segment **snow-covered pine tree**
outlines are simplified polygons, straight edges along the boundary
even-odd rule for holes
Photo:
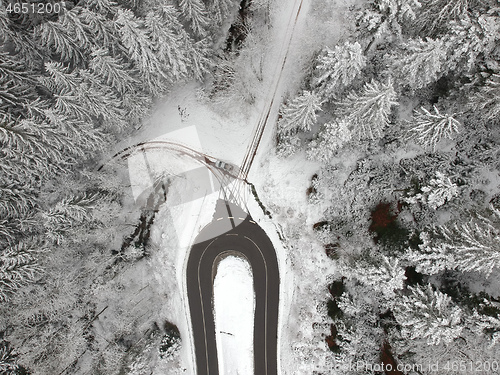
[[[465,224],[456,224],[452,226],[440,226],[440,234],[444,237],[443,245],[452,258],[453,263],[453,267],[461,271],[468,272],[473,271],[482,273],[489,277],[494,269],[500,268],[500,231],[488,218],[482,218],[479,220],[475,220]]]
[[[95,12],[99,13],[103,15],[115,14],[119,6],[117,4],[114,0],[84,0],[81,5],[87,8],[93,12]]]
[[[291,156],[297,152],[300,148],[301,142],[300,138],[295,134],[283,134],[285,135],[279,136],[279,140],[276,149],[276,153],[278,157],[283,158],[287,158]]]
[[[423,242],[419,247],[419,251],[409,251],[405,258],[416,265],[417,271],[432,275],[446,269],[456,269],[463,272],[481,272],[488,278],[494,270],[500,268],[500,232],[490,219],[483,218],[479,220],[472,220],[464,224],[447,225],[436,227],[432,241],[429,234],[423,232],[420,237]]]
[[[9,53],[4,51],[0,51],[0,77],[18,81],[19,82],[31,82],[34,80],[28,76],[26,67],[22,63]]]
[[[397,258],[389,258],[385,256],[382,256],[382,261],[377,266],[360,267],[353,270],[349,275],[355,278],[366,286],[378,292],[387,299],[388,302],[396,296],[395,291],[403,289],[405,278],[406,280],[405,271],[401,266]]]
[[[42,271],[41,267],[37,264],[36,255],[43,250],[34,244],[28,244],[21,242],[16,245],[0,250],[0,302],[6,301],[10,295],[22,286],[32,281],[38,273]]]
[[[445,44],[441,39],[429,39],[423,40],[418,38],[416,39],[411,39],[402,44],[401,52],[393,55],[393,61],[392,66],[397,75],[401,78],[401,82],[408,85],[413,89],[418,89],[426,86],[438,80],[445,70],[447,55]]]
[[[0,181],[0,213],[3,218],[10,218],[25,215],[36,206],[37,199],[34,190],[22,185],[20,181],[13,180],[13,181]],[[0,176],[4,180],[4,176]]]
[[[104,126],[119,128],[123,127],[125,123],[124,118],[125,113],[117,96],[112,91],[109,86],[102,84],[98,77],[87,70],[82,70],[76,69],[70,73],[61,63],[46,63],[45,68],[50,77],[44,77],[42,81],[53,93],[56,100],[54,107],[61,115],[83,121],[96,121],[101,118],[104,122]]]
[[[382,12],[386,14],[389,19],[396,19],[400,22],[402,22],[415,19],[419,9],[422,7],[422,0],[372,0],[375,6]]]
[[[406,135],[407,138],[413,140],[427,148],[436,151],[437,144],[443,139],[452,139],[455,134],[458,134],[461,125],[459,121],[455,119],[456,114],[441,114],[436,106],[433,106],[433,113],[423,107],[414,111],[414,114],[412,120],[413,125]]]
[[[58,245],[63,242],[66,234],[71,230],[84,225],[88,225],[94,219],[93,214],[93,210],[103,197],[98,193],[90,194],[85,193],[77,195],[73,195],[63,199],[57,203],[54,207],[41,213],[46,231],[46,237]]]
[[[345,42],[344,44],[335,46],[333,50],[326,47],[318,59],[315,69],[315,75],[313,78],[313,84],[317,87],[317,91],[326,99],[330,99],[335,98],[344,89],[351,84],[354,79],[359,75],[361,71],[366,65],[366,59],[363,53],[361,46],[358,42],[353,43]]]
[[[208,15],[216,24],[221,25],[223,21],[227,19],[230,14],[231,8],[234,8],[235,2],[231,0],[210,0],[208,7]]]
[[[56,173],[68,171],[72,165],[94,155],[96,151],[102,149],[104,137],[102,133],[87,123],[79,122],[74,119],[62,118],[50,111],[39,107],[37,112],[33,111],[33,117],[19,121],[0,122],[0,210],[2,217],[21,218],[28,214],[39,204],[38,193],[38,187],[42,185]]]
[[[10,35],[10,29],[11,21],[9,16],[6,10],[6,7],[2,7],[0,10],[0,30],[2,31],[1,35],[2,41],[6,41],[4,39],[9,33]]]
[[[65,90],[58,93],[54,95],[56,100],[54,107],[61,115],[66,116],[70,116],[79,120],[84,121],[94,121],[84,104],[80,102],[78,96],[69,92]]]
[[[55,129],[57,129],[60,134],[64,136],[64,142],[60,142],[59,148],[64,152],[65,162],[59,166],[62,167],[66,164],[77,162],[85,159],[91,157],[104,148],[106,137],[100,129],[87,122],[84,122],[74,118],[64,116],[54,110],[51,109],[43,111],[43,121],[49,124]]]
[[[79,91],[79,97],[85,104],[88,110],[97,120],[96,125],[101,125],[108,129],[112,128],[122,130],[127,124],[125,117],[126,112],[122,106],[122,102],[116,93],[108,86],[102,84],[98,77],[86,70],[81,70],[77,73],[82,77],[83,83]]]
[[[179,20],[179,13],[173,6],[162,6],[161,16],[163,20],[163,24],[166,25],[177,34],[177,44],[179,48],[176,50],[172,50],[172,56],[167,56],[167,60],[174,64],[179,64],[179,72],[184,70],[183,64],[185,64],[190,76],[192,76],[199,80],[208,72],[208,68],[211,64],[208,58],[209,50],[208,42],[207,38],[202,39],[195,42],[182,25]]]
[[[142,124],[142,120],[150,113],[153,103],[153,101],[151,97],[143,93],[134,93],[126,92],[122,98],[124,107],[127,111],[126,116],[127,121],[133,126],[138,126]]]
[[[449,26],[451,22],[467,16],[470,7],[480,2],[479,1],[473,0],[419,0],[422,5],[418,16],[414,21],[412,26],[416,29],[416,34],[425,35],[435,35],[444,32]]]
[[[114,51],[118,47],[116,31],[114,25],[106,17],[107,14],[113,14],[117,11],[115,3],[110,3],[104,2],[107,4],[103,4],[98,8],[93,11],[90,9],[83,7],[74,7],[78,9],[78,17],[81,23],[84,27],[90,41],[93,49],[104,48]],[[98,9],[102,7],[106,7],[107,11],[102,15]]]
[[[0,43],[4,46],[9,46],[10,51],[13,51],[18,61],[22,61],[24,65],[30,69],[39,67],[41,58],[40,47],[33,37],[32,30],[24,24],[15,23],[14,19],[21,20],[17,17],[12,17],[12,13],[7,12],[7,6],[0,6]]]
[[[351,140],[352,136],[347,123],[344,120],[329,122],[323,125],[318,135],[317,139],[311,141],[306,152],[306,156],[308,159],[321,161],[327,163],[335,154],[342,147]]]
[[[317,112],[321,110],[321,106],[323,102],[316,93],[304,90],[302,93],[287,103],[282,105],[280,112],[281,117],[278,123],[278,132],[280,135],[293,134],[300,130],[304,132],[309,132],[316,122],[317,118]]]
[[[24,117],[23,105],[35,99],[37,95],[34,89],[34,80],[30,75],[28,67],[6,52],[0,50],[0,112],[7,113],[15,117]]]
[[[64,29],[82,51],[84,51],[89,48],[91,44],[90,35],[88,32],[88,28],[82,21],[80,16],[82,8],[81,6],[76,6],[69,10],[64,8],[63,5],[64,11],[58,16],[58,21],[61,25],[62,29]]]
[[[484,85],[479,87],[477,93],[470,95],[469,98],[468,109],[474,112],[478,111],[487,119],[492,120],[499,117],[500,113],[500,74],[492,74],[486,81]]]
[[[89,67],[92,73],[100,78],[106,84],[116,89],[121,94],[122,94],[128,91],[134,91],[134,86],[138,81],[130,75],[130,71],[126,65],[119,59],[111,56],[106,49],[102,48],[100,49],[95,49],[91,54],[92,58],[89,63]]]
[[[39,43],[45,50],[46,55],[50,56],[54,54],[58,55],[58,60],[69,62],[78,66],[81,66],[85,60],[84,54],[77,42],[71,34],[70,36],[70,31],[65,29],[61,22],[57,21],[47,21],[36,26],[34,34],[37,39],[38,39]]]
[[[203,37],[207,35],[207,27],[209,23],[205,6],[203,2],[199,0],[179,0],[179,6],[183,17],[190,22],[191,28],[196,35]]]
[[[187,51],[183,48],[182,41],[177,31],[182,27],[177,20],[177,25],[172,23],[170,19],[175,18],[175,13],[170,17],[163,16],[155,12],[149,12],[146,16],[145,21],[145,25],[148,31],[155,52],[159,60],[162,64],[162,71],[164,76],[168,77],[170,81],[176,81],[188,75],[187,65],[191,62],[188,61]],[[163,13],[168,12],[175,12],[174,8],[170,6],[163,7]]]
[[[419,193],[414,196],[405,199],[406,203],[414,204],[418,202],[421,202],[427,205],[433,209],[439,208],[459,195],[460,191],[459,187],[441,172],[435,171],[436,177],[431,179],[430,180],[428,185],[421,188],[422,193]]]
[[[363,139],[377,139],[382,137],[384,128],[389,124],[389,117],[392,107],[398,105],[397,98],[397,94],[393,87],[391,79],[389,79],[386,84],[373,80],[365,85],[361,93],[357,94],[353,92],[349,93],[346,99],[339,104],[339,112],[352,127],[351,131],[354,138]]]
[[[0,122],[0,145],[2,145],[3,154],[8,158],[14,158],[25,167],[35,169],[39,174],[49,171],[51,163],[56,163],[65,164],[60,151],[65,141],[50,124],[42,123],[34,119],[25,119],[17,123],[13,121],[7,122]]]
[[[419,236],[421,242],[418,246],[418,250],[408,249],[404,257],[410,264],[414,265],[417,272],[429,275],[434,275],[448,268],[453,268],[453,260],[446,247],[441,244],[433,244],[433,243],[428,232],[421,232]]]
[[[369,50],[375,41],[387,37],[401,36],[404,26],[408,26],[409,22],[415,19],[421,5],[419,0],[369,0],[370,7],[359,14],[357,21],[359,31],[370,34],[372,39],[365,50]]]
[[[500,342],[500,313],[495,316],[483,314],[481,314],[476,310],[475,310],[471,318],[472,323],[478,335],[482,335],[487,334],[491,339],[489,347],[492,347]],[[492,302],[486,299],[485,299],[481,305],[481,307],[489,309],[494,311],[498,309],[498,307],[492,304]]]
[[[20,367],[16,362],[18,356],[14,353],[14,349],[10,345],[10,343],[2,339],[0,341],[0,372],[7,375],[10,374],[19,374]]]
[[[436,178],[431,179],[428,186],[422,187],[422,191],[426,197],[426,202],[431,208],[435,209],[444,205],[445,203],[450,201],[454,198],[459,195],[460,191],[459,187],[451,181],[451,179],[440,172],[436,171]]]
[[[16,243],[16,238],[21,232],[20,227],[13,219],[9,218],[6,220],[0,220],[0,246],[3,248]]]
[[[17,149],[3,148],[0,152],[0,186],[8,186],[12,184],[18,185],[21,190],[22,190],[42,179],[42,177],[48,175],[47,171],[56,169],[55,166],[47,166],[47,160],[43,156],[26,154],[21,150]],[[29,191],[26,193],[30,199],[35,199],[34,191]],[[20,202],[13,202],[5,204],[9,207],[12,203],[16,204]],[[11,192],[5,191],[6,196],[10,196]],[[1,206],[5,203],[0,203]]]
[[[134,62],[149,90],[155,96],[160,94],[163,90],[161,63],[154,51],[154,47],[142,20],[138,18],[128,9],[119,9],[117,13],[115,21],[118,27],[122,43],[126,49],[129,57]]]
[[[38,127],[32,129],[29,120],[24,120],[20,125],[14,121],[4,117],[3,122],[0,117],[0,185],[6,187],[11,184],[18,185],[19,194],[27,195],[27,202],[32,202],[27,206],[23,204],[24,210],[18,211],[12,208],[23,202],[23,200],[7,201],[3,201],[0,206],[4,206],[5,212],[24,212],[28,207],[34,206],[35,194],[28,187],[36,181],[43,181],[45,176],[63,166],[58,154],[54,155],[51,149],[52,145],[45,144],[43,140],[38,137],[36,132]],[[59,167],[50,164],[54,160],[61,162]],[[8,192],[9,188],[6,188],[5,197],[10,197],[12,192]],[[28,188],[28,192],[22,194],[23,188]],[[12,207],[7,210],[6,207]]]
[[[45,62],[45,70],[49,77],[40,77],[39,81],[45,86],[53,93],[57,93],[59,91],[63,91],[76,92],[82,83],[82,79],[79,75],[77,70],[70,72],[68,68],[64,66],[64,64],[56,62]]]
[[[341,356],[340,361],[344,360],[344,365],[361,361],[364,363],[377,363],[380,355],[380,339],[383,335],[383,330],[378,323],[380,311],[371,289],[363,285],[359,285],[348,293],[344,292],[338,299],[337,304],[344,316],[344,317],[335,323],[338,330],[339,345],[341,348]]]
[[[429,345],[439,345],[441,342],[447,344],[460,335],[464,327],[462,323],[462,310],[454,304],[449,296],[438,291],[434,291],[431,285],[410,287],[411,295],[403,295],[396,299],[393,311],[396,320],[401,327],[401,332],[404,338],[411,340],[425,339]]]
[[[500,39],[500,32],[498,25],[500,22],[500,17],[493,14],[474,15],[474,17],[464,17],[457,21],[450,22],[450,31],[442,37],[449,52],[447,62],[448,68],[456,74],[472,72],[479,61],[496,60],[496,47]]]
[[[191,48],[188,49],[188,58],[190,62],[189,69],[193,77],[198,80],[202,80],[205,74],[209,73],[209,68],[214,66],[208,57],[210,52],[208,39],[203,39],[194,43]]]

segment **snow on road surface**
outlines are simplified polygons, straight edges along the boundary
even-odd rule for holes
[[[245,259],[234,256],[228,256],[220,261],[214,283],[214,308],[217,348],[220,375],[253,375],[253,334],[255,301],[252,272],[249,264]]]

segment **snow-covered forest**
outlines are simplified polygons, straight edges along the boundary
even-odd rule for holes
[[[60,12],[38,14],[15,11],[15,2],[0,2],[0,144],[0,374],[45,374],[76,373],[72,367],[84,353],[91,353],[90,373],[114,374],[122,370],[134,325],[137,317],[126,312],[115,315],[107,345],[101,345],[92,326],[103,300],[128,298],[130,294],[120,293],[120,284],[111,281],[131,263],[147,255],[147,232],[134,230],[136,223],[146,220],[125,192],[129,189],[122,170],[109,163],[102,168],[115,144],[133,133],[150,113],[156,102],[177,84],[191,80],[202,80],[213,66],[215,54],[224,35],[222,26],[234,19],[238,4],[227,0],[216,0],[204,3],[198,0],[164,1],[135,1],[85,0],[60,3]],[[159,330],[152,327],[149,336],[158,335]],[[129,245],[134,243],[136,248],[129,252]]]
[[[282,374],[427,374],[500,373],[500,4],[498,0],[304,0],[305,20],[292,39],[278,117],[273,122],[272,139],[250,175],[263,209],[278,230],[293,281],[290,312],[282,323],[280,353]],[[186,366],[175,354],[182,340],[178,328],[158,312],[169,294],[155,285],[159,281],[142,266],[163,251],[150,237],[156,214],[168,201],[168,189],[159,181],[146,209],[135,204],[123,160],[111,159],[121,141],[133,140],[176,89],[195,86],[197,100],[227,122],[257,112],[273,70],[274,42],[285,0],[77,0],[61,2],[60,12],[38,14],[18,12],[5,0],[0,3],[0,374],[158,374],[154,368],[144,369],[143,364],[164,360],[171,374],[181,373]],[[106,324],[95,324],[106,315]]]
[[[499,102],[500,17],[498,1],[423,0],[374,0],[358,2],[344,11],[350,27],[339,39],[315,52],[299,86],[285,98],[277,125],[277,156],[282,158],[307,159],[319,163],[307,189],[308,209],[286,223],[296,262],[300,262],[300,252],[312,238],[319,242],[331,264],[322,257],[307,261],[312,283],[306,282],[302,296],[310,301],[308,294],[315,293],[316,306],[303,306],[298,319],[297,350],[304,364],[301,373],[388,374],[472,373],[479,371],[498,373],[500,325],[500,249]],[[324,270],[325,288],[317,289],[319,269]],[[373,366],[382,363],[392,366],[393,371]],[[315,341],[323,336],[329,350]],[[301,222],[312,229],[301,234]],[[317,1],[317,11],[326,3]],[[276,206],[276,215],[284,211]]]

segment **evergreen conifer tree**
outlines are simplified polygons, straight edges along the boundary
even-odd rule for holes
[[[321,110],[321,106],[322,102],[317,94],[309,91],[303,91],[302,93],[286,104],[283,105],[280,111],[281,118],[278,122],[278,133],[282,135],[293,134],[300,130],[306,132],[311,130],[317,119],[317,112]]]
[[[14,375],[19,373],[20,367],[16,362],[17,355],[14,353],[14,349],[10,345],[10,343],[2,339],[0,342],[0,372],[7,375],[13,374]]]
[[[223,21],[227,19],[230,13],[230,9],[234,7],[234,2],[231,0],[211,0],[208,6],[208,15],[216,24],[220,25]]]
[[[35,34],[37,37],[41,46],[45,48],[46,52],[49,56],[52,55],[62,61],[66,61],[81,67],[85,59],[84,55],[78,43],[61,22],[57,21],[48,21],[42,23],[35,28]]]
[[[12,115],[16,117],[24,117],[23,106],[37,97],[36,93],[33,87],[35,82],[29,73],[29,69],[18,60],[9,55],[7,52],[0,51],[0,113]]]
[[[103,48],[99,49],[95,49],[92,53],[92,58],[89,63],[89,66],[92,73],[100,78],[103,82],[103,83],[116,89],[121,94],[125,93],[125,92],[134,90],[134,85],[137,84],[137,80],[132,76],[130,75],[130,71],[121,60],[110,55],[106,49]]]
[[[167,61],[174,66],[178,65],[177,68],[181,76],[186,68],[189,76],[193,76],[197,79],[201,79],[208,70],[210,63],[208,56],[210,51],[209,46],[209,41],[206,37],[195,42],[183,26],[179,19],[180,14],[173,6],[166,5],[161,8],[162,25],[169,31],[163,30],[166,36],[157,37],[157,44],[163,39],[167,40],[172,37],[172,33],[175,32],[175,43],[168,47],[163,46],[159,51],[160,59]],[[167,53],[166,57],[163,52]]]
[[[431,39],[423,40],[418,38],[416,39],[411,39],[402,45],[402,51],[395,56],[393,62],[393,68],[401,78],[401,80],[407,84],[413,89],[418,89],[426,86],[436,81],[444,72],[446,68],[447,52],[444,42],[440,39]]]
[[[145,19],[145,25],[148,30],[156,54],[163,67],[161,72],[171,81],[175,81],[187,76],[188,72],[187,67],[189,65],[187,53],[188,51],[183,48],[182,40],[170,20],[174,17],[163,17],[155,12],[149,12]],[[173,12],[173,7],[165,7],[163,12]]]
[[[114,14],[118,11],[118,7],[117,3],[113,0],[84,0],[83,5],[88,9],[92,11],[106,16],[110,14]]]
[[[433,209],[437,209],[454,198],[459,195],[460,191],[459,187],[441,172],[437,171],[435,173],[435,178],[430,178],[428,185],[421,188],[421,192],[412,197],[406,198],[406,202],[413,204],[421,202],[427,205]]]
[[[52,109],[43,110],[43,116],[42,118],[44,122],[50,124],[53,128],[57,129],[60,134],[64,136],[64,141],[60,146],[63,151],[67,163],[77,162],[90,157],[97,152],[102,150],[107,139],[103,132],[97,127],[90,123],[80,121],[74,118],[64,116]],[[62,161],[61,166],[66,165]]]
[[[483,273],[488,277],[494,269],[500,268],[500,232],[489,219],[483,218],[480,220],[474,221],[464,224],[456,224],[452,226],[444,226],[440,227],[440,232],[444,238],[444,246],[450,255],[452,260],[453,267],[465,272],[475,271]]]
[[[500,74],[492,74],[486,81],[484,85],[479,87],[477,92],[469,96],[468,110],[475,112],[478,111],[487,119],[492,120],[496,118],[500,115]]]
[[[123,128],[125,122],[123,117],[125,113],[117,96],[112,91],[109,86],[102,84],[98,77],[92,74],[87,70],[80,70],[76,69],[69,73],[67,68],[63,67],[61,63],[46,63],[46,69],[49,74],[42,82],[53,92],[56,99],[54,107],[61,115],[84,121],[95,121],[102,118],[104,122],[104,126],[119,128]]]
[[[102,199],[99,193],[90,194],[84,193],[79,195],[73,195],[63,199],[57,203],[54,207],[41,213],[46,231],[46,237],[58,245],[63,242],[66,234],[73,229],[79,226],[88,225],[93,219],[93,210]]]
[[[91,44],[90,36],[88,32],[88,27],[82,22],[81,13],[82,7],[78,6],[74,6],[71,10],[65,9],[64,10],[61,15],[59,15],[58,21],[61,25],[62,29],[65,30],[79,48],[83,51],[89,48]]]
[[[91,114],[106,128],[122,129],[126,126],[126,122],[124,118],[125,113],[126,113],[122,106],[121,100],[109,86],[105,85],[94,75],[87,70],[78,71],[84,83],[81,87],[78,95],[85,104]]]
[[[437,227],[432,240],[428,234],[421,234],[422,243],[417,251],[410,251],[407,255],[407,259],[417,264],[417,271],[429,274],[434,274],[445,269],[456,269],[463,272],[481,272],[488,278],[494,270],[500,268],[500,232],[490,219],[483,218],[479,220],[472,220],[464,224],[445,225]]]
[[[111,50],[116,50],[118,45],[117,40],[118,42],[117,34],[114,26],[111,21],[107,19],[105,15],[101,14],[97,9],[94,11],[84,7],[74,7],[79,9],[78,10],[77,16],[81,25],[82,25],[92,49],[105,48]],[[111,14],[116,13],[117,9],[113,9],[116,4],[112,3],[111,6],[106,14]],[[84,40],[85,36],[79,37]],[[80,28],[80,33],[83,33]]]
[[[448,69],[453,70],[455,74],[473,72],[477,64],[482,60],[496,59],[496,47],[500,38],[500,31],[498,28],[500,17],[493,14],[476,14],[470,17],[464,17],[457,21],[450,22],[450,31],[442,37],[446,47],[449,52],[447,62]]]
[[[326,99],[334,98],[358,76],[366,64],[366,59],[363,54],[360,44],[356,42],[355,43],[345,42],[343,45],[335,46],[334,51],[326,47],[319,58],[316,67],[316,73],[313,82],[317,87],[318,92]]]
[[[489,314],[480,314],[476,309],[471,319],[477,334],[482,335],[487,334],[491,339],[489,347],[493,347],[500,342],[500,314],[495,314],[490,312]],[[491,311],[498,311],[498,308],[489,300],[485,299],[481,304],[482,310]]]
[[[396,19],[400,22],[416,19],[418,11],[422,6],[422,0],[378,0],[374,2],[376,7],[382,12],[386,14],[389,19]]]
[[[408,138],[414,140],[425,147],[429,148],[433,151],[436,151],[437,144],[443,139],[452,139],[454,135],[458,133],[461,124],[454,118],[455,114],[449,115],[440,113],[436,106],[433,107],[434,114],[423,107],[414,111],[414,115],[412,121],[414,125],[412,126],[407,135]]]
[[[4,123],[0,125],[0,143],[5,151],[4,155],[17,159],[17,161],[23,163],[23,167],[35,168],[38,172],[50,170],[48,166],[52,163],[59,163],[63,164],[63,160],[61,150],[65,142],[62,136],[50,125],[33,119],[27,119],[19,122]]]
[[[416,29],[416,33],[430,36],[446,32],[451,22],[467,17],[469,10],[472,6],[477,5],[481,0],[478,1],[474,0],[419,0],[422,5],[418,16],[414,21],[412,26]]]
[[[137,18],[130,10],[119,9],[115,21],[118,27],[122,43],[126,49],[129,57],[134,62],[149,90],[154,95],[158,95],[162,90],[161,65],[154,51],[154,46],[150,38],[142,20]]]
[[[389,300],[395,297],[395,291],[403,289],[404,282],[406,278],[404,269],[400,266],[398,258],[390,258],[383,256],[381,262],[375,266],[361,267],[355,270],[353,276],[362,283],[367,286],[372,288]]]
[[[210,61],[208,57],[209,52],[208,39],[203,39],[196,42],[188,48],[188,58],[190,62],[189,70],[191,71],[191,75],[197,80],[201,80],[205,74],[209,71],[208,69],[211,65]]]
[[[310,142],[306,154],[309,159],[322,161],[323,162],[328,162],[340,148],[342,148],[346,143],[350,141],[352,136],[347,123],[343,121],[334,122],[330,122],[323,125],[321,130],[318,135],[318,138]]]
[[[18,243],[17,245],[1,250],[0,251],[0,302],[6,301],[12,293],[13,293],[22,286],[32,281],[41,270],[40,266],[36,263],[36,253],[40,252],[40,249],[31,246],[24,243]]]
[[[24,215],[34,208],[36,204],[36,198],[34,195],[34,191],[22,185],[20,181],[6,182],[2,181],[0,185],[0,215],[4,218],[14,217]]]
[[[281,158],[287,158],[291,156],[297,152],[300,148],[301,142],[300,138],[295,134],[288,134],[280,137],[276,149],[277,156]]]
[[[421,339],[426,340],[429,345],[437,345],[441,343],[449,343],[454,339],[460,335],[464,327],[462,323],[462,310],[452,302],[449,296],[438,291],[434,291],[431,285],[423,286],[410,287],[411,292],[410,296],[404,295],[396,300],[393,310],[396,320],[402,327],[402,336],[410,340]]]
[[[432,242],[429,232],[421,232],[419,236],[421,242],[418,246],[418,250],[409,249],[405,255],[405,259],[415,266],[416,271],[428,275],[434,275],[448,268],[452,268],[452,259],[446,248],[441,244],[439,245]]]
[[[360,139],[377,139],[382,137],[384,128],[389,124],[389,117],[392,107],[398,104],[397,99],[397,95],[392,85],[390,78],[386,84],[373,80],[369,83],[366,83],[361,93],[357,94],[352,92],[348,95],[346,99],[339,104],[340,108],[339,112],[352,127],[351,131],[354,137]]]
[[[372,38],[371,41],[365,50],[369,50],[375,41],[386,36],[392,36],[400,37],[405,27],[412,21],[417,18],[418,11],[421,6],[420,0],[370,0],[371,7],[359,15],[358,19],[359,29],[368,31]]]
[[[202,37],[207,35],[207,31],[206,29],[209,23],[205,6],[203,2],[199,0],[180,0],[179,4],[183,17],[190,22],[191,28],[195,34]]]

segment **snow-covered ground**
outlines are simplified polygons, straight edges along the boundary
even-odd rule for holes
[[[235,256],[228,256],[220,261],[214,281],[214,307],[217,347],[220,375],[253,375],[253,329],[255,302],[252,273],[249,263],[245,259]]]

